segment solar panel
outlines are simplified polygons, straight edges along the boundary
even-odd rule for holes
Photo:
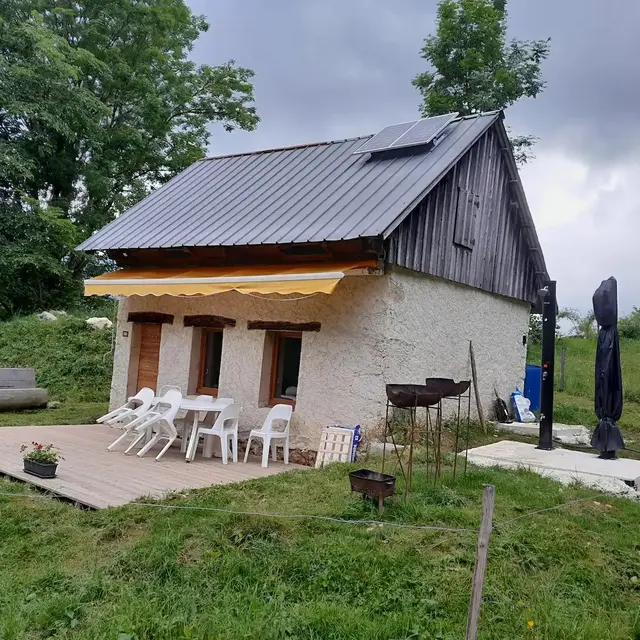
[[[457,117],[458,113],[451,113],[424,119],[419,121],[410,129],[393,142],[389,148],[401,148],[410,146],[427,144],[433,140],[451,121]]]
[[[355,151],[354,154],[362,154],[427,144],[433,140],[451,121],[457,117],[457,112],[405,123],[390,125],[371,138]]]
[[[388,126],[371,138],[355,151],[354,154],[366,153],[388,149],[392,143],[414,126],[419,121],[411,121],[411,122],[396,124]]]

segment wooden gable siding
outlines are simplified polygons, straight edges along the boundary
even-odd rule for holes
[[[492,127],[484,134],[405,220],[392,232],[387,242],[387,262],[496,293],[535,303],[537,286],[535,269],[517,207],[515,195],[510,185],[510,177],[496,128]],[[478,208],[475,218],[475,243],[472,249],[454,243],[454,237],[459,196],[461,189],[477,196]]]

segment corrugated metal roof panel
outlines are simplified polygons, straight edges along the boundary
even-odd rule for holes
[[[443,137],[435,147],[425,152],[361,155],[352,155],[366,138],[355,139],[203,160],[194,164],[85,241],[79,248],[87,250],[276,244],[327,241],[388,235],[448,170],[500,116],[495,112],[455,120],[445,129]]]

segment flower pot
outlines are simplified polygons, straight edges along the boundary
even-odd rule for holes
[[[42,478],[47,479],[55,478],[58,464],[56,463],[42,463],[26,459],[23,460],[24,466],[24,471],[29,474]]]

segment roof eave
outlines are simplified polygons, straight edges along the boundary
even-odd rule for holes
[[[498,134],[504,150],[504,155],[510,176],[510,182],[513,187],[518,200],[518,210],[522,218],[523,226],[529,242],[529,251],[534,263],[538,280],[541,283],[549,281],[550,277],[547,269],[542,249],[520,177],[518,169],[507,132],[501,118],[497,126]]]

